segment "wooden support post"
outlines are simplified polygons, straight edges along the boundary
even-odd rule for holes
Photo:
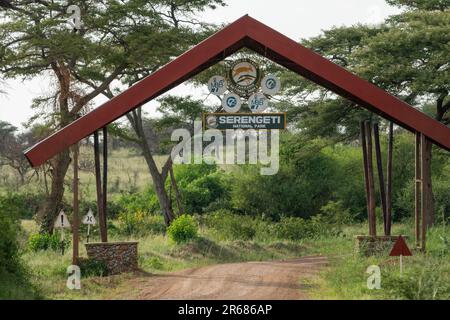
[[[421,134],[418,132],[416,132],[415,137],[415,234],[416,246],[418,249],[421,245],[420,226],[421,201],[421,186],[422,182],[421,167]]]
[[[370,221],[369,219],[370,226],[369,231],[370,229],[370,236],[376,236],[377,231],[376,230],[376,211],[375,188],[373,167],[373,159],[372,136],[372,126],[370,120],[365,123],[366,130],[367,148],[367,163],[369,187],[370,209]]]
[[[421,248],[424,252],[426,249],[426,237],[427,227],[428,203],[429,199],[428,198],[428,194],[426,188],[428,181],[427,182],[428,177],[427,162],[426,155],[427,139],[425,135],[421,133],[421,147],[420,145],[421,153],[421,200],[422,222]]]
[[[393,122],[390,122],[389,131],[388,153],[387,168],[387,172],[386,195],[386,232],[389,237],[391,235],[392,217],[392,183],[393,161],[393,154],[394,132],[394,126]]]
[[[79,147],[77,143],[73,148],[73,210],[72,221],[73,249],[72,264],[77,266],[79,257],[79,208],[78,187],[79,183],[78,172],[78,161]]]
[[[366,124],[363,122],[361,122],[361,143],[363,151],[364,171],[364,177],[366,194],[367,206],[367,218],[369,225],[369,236],[376,236],[376,229],[374,229],[373,217],[372,210],[372,197],[370,189],[370,178],[369,165],[369,161],[368,157],[369,153],[367,149],[367,139],[368,137],[367,132],[369,132],[369,136],[371,132],[366,130]]]
[[[108,131],[106,125],[103,129],[103,186],[102,190],[103,212],[104,219],[103,220],[103,225],[105,236],[105,241],[103,242],[108,242],[107,229],[107,194],[108,172]]]
[[[381,152],[381,148],[379,132],[379,127],[378,123],[375,123],[373,128],[374,132],[374,138],[376,154],[377,167],[380,189],[380,193],[382,208],[384,227],[384,233],[387,237],[388,234],[387,225],[387,210],[386,199],[385,184]]]
[[[370,202],[369,181],[369,177],[367,161],[367,145],[366,134],[365,125],[363,121],[360,123],[361,131],[361,142],[363,153],[363,165],[364,169],[365,187],[366,200],[367,208],[367,214],[369,226],[369,235],[371,232],[371,225],[370,221],[371,217],[370,210]]]
[[[95,167],[96,182],[97,196],[97,205],[99,222],[100,236],[102,242],[107,242],[107,237],[105,227],[105,218],[103,208],[102,191],[101,174],[100,161],[99,140],[99,136],[97,130],[94,134],[94,145]]]

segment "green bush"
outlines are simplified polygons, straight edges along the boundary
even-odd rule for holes
[[[65,249],[70,246],[70,240],[66,239],[61,244],[60,236],[57,232],[51,235],[47,233],[42,234],[35,234],[30,236],[28,242],[28,247],[31,251],[35,252],[40,251],[52,250],[56,251],[61,250],[63,244]]]
[[[207,227],[211,228],[216,236],[221,240],[251,240],[255,237],[257,230],[257,226],[258,222],[254,218],[247,216],[242,216],[234,214],[227,210],[219,210],[206,216],[203,221]]]
[[[118,233],[129,236],[133,235],[140,236],[150,234],[162,234],[165,232],[166,228],[163,217],[162,216],[148,215],[141,211],[133,212],[129,211],[125,211],[118,215]]]
[[[104,262],[91,259],[83,259],[79,261],[78,265],[80,268],[82,278],[83,277],[103,277],[108,275],[108,272],[106,264]]]
[[[176,219],[175,219],[167,230],[168,235],[171,240],[178,244],[184,243],[188,242],[197,238],[198,231],[198,227],[196,222],[194,218],[188,215],[184,215]]]
[[[17,239],[17,235],[20,229],[18,221],[18,217],[11,213],[5,213],[9,212],[7,207],[3,207],[4,203],[0,203],[0,300],[5,299],[32,299],[38,297],[35,288],[30,284],[28,273],[23,265],[19,255],[19,244]]]
[[[309,233],[307,224],[305,220],[301,218],[291,217],[282,217],[280,221],[272,226],[272,230],[275,232],[275,237],[281,240],[286,240],[297,241],[308,237]]]
[[[15,216],[20,219],[31,219],[37,212],[44,199],[45,196],[41,194],[21,193],[9,193],[0,197],[0,207],[6,208],[10,214]]]
[[[402,277],[396,272],[386,272],[383,276],[383,287],[390,299],[421,300],[450,300],[450,268],[447,259],[434,259],[432,257],[425,259],[422,263],[406,268]]]
[[[189,165],[184,165],[176,166],[174,170],[177,182],[181,195],[182,201],[185,211],[197,214],[201,214],[207,212],[212,207],[217,206],[220,202],[220,205],[227,207],[230,202],[230,195],[229,188],[230,182],[227,175],[219,171],[219,168],[215,165],[208,165],[204,163],[203,164]]]
[[[117,209],[121,211],[117,213],[125,211],[132,212],[142,212],[143,214],[148,215],[159,212],[159,203],[154,190],[151,186],[143,192],[123,193],[118,200],[116,205]]]

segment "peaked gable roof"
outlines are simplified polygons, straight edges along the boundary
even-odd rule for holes
[[[25,151],[25,155],[33,166],[38,166],[79,141],[138,107],[157,97],[227,57],[242,48],[246,47],[291,70],[304,77],[413,132],[421,132],[439,146],[450,151],[450,128],[447,127],[385,91],[366,81],[256,20],[246,15],[221,30],[119,95]]]

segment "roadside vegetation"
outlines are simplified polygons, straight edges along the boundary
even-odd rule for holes
[[[325,255],[330,262],[319,278],[308,284],[311,297],[323,299],[449,299],[449,271],[450,155],[436,146],[430,149],[433,203],[435,208],[434,225],[428,231],[428,250],[405,259],[405,274],[400,278],[397,258],[389,258],[387,252],[367,259],[355,253],[354,235],[367,234],[367,212],[359,125],[365,121],[379,124],[384,173],[386,168],[388,134],[394,135],[392,194],[393,234],[408,235],[408,244],[413,247],[415,137],[410,132],[311,82],[246,50],[239,50],[233,58],[246,57],[259,61],[263,72],[277,74],[283,83],[283,90],[271,103],[270,111],[286,112],[289,128],[280,135],[280,171],[275,176],[261,176],[259,166],[190,165],[176,166],[168,158],[174,144],[169,139],[174,129],[185,128],[194,131],[194,121],[204,113],[218,110],[219,106],[202,98],[165,95],[156,101],[160,118],[151,118],[140,107],[127,114],[125,120],[109,125],[108,233],[110,241],[138,240],[140,272],[154,274],[220,263],[294,258],[309,255]],[[203,11],[226,5],[224,0],[180,1],[120,1],[109,7],[97,2],[84,2],[86,32],[76,32],[62,27],[53,17],[66,15],[67,2],[54,0],[49,11],[46,2],[16,3],[14,8],[0,10],[0,80],[31,78],[54,74],[45,85],[49,90],[33,101],[34,115],[22,131],[0,118],[0,299],[64,299],[109,298],[134,275],[108,276],[103,265],[89,260],[82,260],[83,287],[80,292],[66,290],[66,269],[71,263],[71,242],[67,236],[62,257],[58,231],[53,229],[53,221],[62,208],[71,219],[73,182],[70,150],[66,151],[40,167],[32,169],[22,151],[87,113],[96,97],[113,98],[126,87],[130,87],[213,33],[220,27],[194,20]],[[449,64],[450,22],[448,1],[425,0],[421,1],[387,0],[389,4],[402,8],[401,12],[378,24],[334,27],[312,38],[300,40],[303,45],[392,94],[445,125],[450,125]],[[80,211],[82,216],[91,209],[97,217],[96,194],[92,138],[80,141]],[[382,291],[368,291],[366,268],[378,264],[382,271]],[[211,75],[225,74],[224,64],[218,64],[190,80],[189,84],[204,88]],[[383,234],[381,202],[377,197],[378,234]],[[99,240],[98,229],[92,228],[91,241]],[[80,226],[81,241],[85,241],[86,227]],[[380,182],[375,174],[376,195]],[[81,256],[87,256],[81,244]]]
[[[139,264],[142,272],[155,274],[221,263],[286,259],[312,255],[326,255],[330,262],[317,281],[309,284],[311,297],[322,299],[423,299],[448,299],[450,231],[448,225],[448,188],[436,189],[437,208],[442,208],[436,218],[436,225],[429,233],[429,251],[425,255],[418,252],[411,258],[405,258],[405,275],[400,279],[397,258],[389,258],[387,253],[367,259],[355,253],[354,235],[366,234],[364,193],[358,191],[363,181],[357,170],[361,155],[356,147],[342,145],[324,148],[321,152],[310,155],[292,153],[292,148],[298,148],[296,137],[286,135],[283,151],[281,177],[260,177],[257,168],[244,166],[231,169],[207,165],[175,166],[175,172],[185,208],[189,208],[189,214],[178,218],[167,230],[151,185],[138,181],[135,185],[142,185],[134,191],[113,193],[109,207],[109,233],[111,241],[139,240]],[[0,198],[3,212],[11,212],[17,218],[7,220],[8,215],[2,214],[2,223],[8,225],[10,232],[2,235],[13,265],[1,273],[3,277],[1,291],[2,298],[84,299],[113,297],[115,290],[125,286],[131,275],[107,277],[101,265],[86,263],[82,266],[82,290],[78,292],[66,290],[66,269],[71,263],[71,243],[67,241],[65,255],[61,257],[58,231],[52,236],[40,233],[38,224],[30,218],[35,217],[39,196],[25,196],[19,192],[3,192]],[[405,174],[404,187],[397,182],[395,220],[393,234],[407,235],[409,245],[413,246],[413,224],[410,217],[412,208],[403,208],[400,204],[412,201],[412,195],[407,191],[412,178]],[[364,273],[369,265],[380,265],[382,272],[382,291],[369,291],[366,285],[368,275]],[[125,163],[129,166],[138,159],[132,152],[121,149],[111,154],[112,163]],[[90,209],[96,211],[94,198],[82,197],[81,208],[83,215]],[[438,167],[438,181],[448,181],[448,165]],[[399,139],[396,151],[405,149],[412,141]],[[325,173],[315,169],[319,162],[323,167],[325,162],[331,164]],[[98,240],[98,228],[93,228],[90,241]],[[112,174],[121,175],[121,165],[115,165]],[[80,231],[82,238],[85,242],[86,229],[83,225]],[[396,170],[404,170],[400,162]],[[86,256],[83,245],[80,254]],[[146,180],[145,175],[136,179]],[[70,215],[70,205],[66,212]]]

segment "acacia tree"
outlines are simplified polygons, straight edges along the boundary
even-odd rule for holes
[[[102,94],[111,100],[120,91],[123,85],[131,86],[158,69],[163,65],[186,50],[191,46],[203,39],[212,32],[213,26],[199,22],[194,17],[198,12],[208,8],[214,9],[218,5],[224,5],[223,0],[198,0],[196,1],[153,1],[147,2],[150,11],[157,14],[160,19],[158,23],[158,29],[154,30],[155,26],[148,25],[148,21],[136,22],[131,30],[127,30],[125,26],[118,24],[114,34],[117,42],[113,48],[124,55],[128,62],[120,77],[120,83],[110,85],[106,88],[102,88]],[[145,129],[142,107],[139,107],[126,115],[134,132],[128,132],[115,125],[114,133],[128,140],[135,142],[141,150],[146,161],[165,221],[166,225],[170,224],[175,218],[165,186],[165,182],[172,170],[172,161],[170,156],[160,171],[156,163],[151,147],[151,141],[152,137],[148,135]],[[76,79],[94,89],[100,89],[102,69],[90,68],[90,72],[82,74],[75,73]],[[122,47],[129,48],[131,52],[136,52],[130,57],[128,52],[121,49]],[[91,77],[96,73],[100,78]]]
[[[448,0],[387,0],[388,3],[406,9],[403,13],[390,17],[382,24],[375,26],[358,25],[350,27],[333,28],[319,36],[302,42],[307,46],[336,63],[352,71],[433,117],[444,124],[449,124],[450,98],[449,100],[450,78],[448,56],[450,56],[450,13]],[[301,107],[297,109],[280,104],[289,110],[293,119],[301,119],[299,126],[313,136],[342,137],[346,140],[353,140],[357,135],[358,122],[362,117],[369,118],[370,114],[360,114],[355,105],[333,95],[308,82],[294,82],[288,73],[283,75],[287,86],[286,94],[292,100],[299,98],[297,104]],[[432,149],[430,144],[426,152],[430,158]],[[432,199],[432,186],[428,190]],[[434,217],[430,216],[427,222],[432,222]]]
[[[20,184],[24,185],[26,176],[30,169],[29,165],[25,157],[23,155],[21,151],[29,145],[27,138],[27,134],[17,134],[17,128],[6,122],[0,120],[0,136],[2,137],[2,141],[0,145],[0,166],[6,165],[10,167],[15,170],[18,174],[20,178]]]
[[[51,106],[51,111],[47,109],[45,114],[39,111],[39,121],[45,120],[52,131],[59,129],[74,121],[88,104],[101,94],[112,97],[123,87],[118,83],[132,84],[155,71],[172,58],[176,56],[204,34],[209,29],[192,17],[195,13],[206,8],[213,8],[224,4],[222,0],[200,0],[146,1],[142,0],[116,1],[72,1],[70,5],[79,5],[83,27],[79,30],[73,30],[67,26],[66,20],[69,16],[66,12],[68,5],[67,1],[42,1],[12,1],[8,6],[1,8],[0,20],[0,73],[5,79],[21,77],[30,78],[40,75],[44,75],[50,78],[49,82],[55,84],[52,94],[35,100],[35,104],[40,107]],[[69,150],[63,152],[51,160],[52,172],[51,192],[41,211],[42,231],[52,231],[52,222],[60,209],[64,191],[64,179],[70,163]],[[170,222],[173,218],[166,205],[166,197],[160,187],[161,183],[154,179],[166,221]],[[150,153],[144,151],[153,179],[157,169]],[[130,118],[142,122],[140,111],[133,112]],[[143,150],[147,150],[145,137],[141,136]],[[136,134],[140,135],[140,125],[135,121]]]

